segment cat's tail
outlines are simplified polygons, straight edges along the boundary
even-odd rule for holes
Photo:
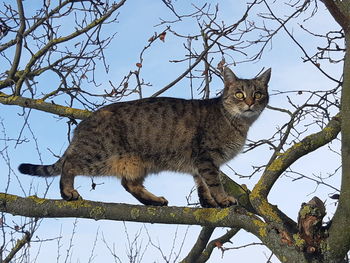
[[[61,159],[55,163],[51,165],[37,165],[25,163],[20,164],[18,168],[18,169],[21,173],[35,176],[46,177],[56,176],[60,174],[61,172],[62,163]]]

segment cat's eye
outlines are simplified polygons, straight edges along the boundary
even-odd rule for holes
[[[261,92],[255,92],[254,97],[254,98],[259,100],[260,99],[264,96],[263,95]]]
[[[242,92],[236,92],[235,95],[236,98],[241,100],[242,99],[244,98],[244,93]]]

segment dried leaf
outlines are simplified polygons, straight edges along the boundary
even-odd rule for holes
[[[155,40],[155,36],[154,35],[148,39],[148,42],[151,42]]]
[[[222,58],[222,60],[218,63],[217,68],[218,69],[222,72],[223,70],[223,68],[225,64],[226,63],[224,58]]]
[[[221,249],[223,245],[220,241],[216,241],[215,244],[216,247],[220,249]]]
[[[140,63],[136,63],[136,65],[138,68],[142,68],[142,64]]]
[[[165,42],[166,31],[165,33],[165,31],[163,32],[159,35],[159,39],[164,42]]]

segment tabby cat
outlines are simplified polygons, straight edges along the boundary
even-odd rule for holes
[[[163,206],[169,203],[164,197],[158,197],[146,190],[142,183],[148,174],[164,171],[174,171],[192,174],[197,187],[200,203],[204,207],[226,207],[236,204],[236,199],[225,192],[219,176],[219,167],[237,155],[245,143],[248,130],[264,109],[268,102],[268,93],[267,89],[271,72],[270,68],[254,79],[240,79],[226,66],[223,72],[225,86],[222,95],[216,98],[203,100],[189,100],[163,97],[142,99],[133,101],[113,103],[98,110],[76,127],[72,141],[62,157],[54,164],[46,165],[21,164],[18,169],[21,173],[45,177],[54,176],[61,174],[60,181],[61,196],[66,200],[76,200],[80,198],[78,191],[74,189],[74,178],[78,175],[118,176],[124,188],[143,204],[148,205]]]

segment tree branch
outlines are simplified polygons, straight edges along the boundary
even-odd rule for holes
[[[31,71],[34,64],[49,51],[52,47],[75,38],[85,33],[99,25],[100,25],[106,20],[118,9],[123,6],[126,0],[120,0],[120,3],[114,3],[110,9],[104,14],[99,18],[94,20],[89,24],[84,27],[84,28],[76,30],[72,33],[66,36],[50,40],[45,46],[34,54],[29,61],[26,66],[24,70],[24,74],[22,74],[20,78],[16,84],[16,90],[15,95],[20,95],[20,90],[27,76]]]
[[[61,116],[68,117],[76,119],[84,119],[88,117],[91,113],[90,111],[73,108],[46,102],[42,100],[38,99],[33,99],[20,96],[10,95],[0,92],[0,103],[7,105],[15,105],[27,108],[37,109],[45,112],[52,113]]]
[[[211,241],[206,248],[201,254],[197,261],[197,263],[202,263],[207,262],[207,261],[210,257],[214,248],[218,247],[218,245],[220,245],[230,241],[231,238],[238,233],[240,229],[238,228],[233,228],[226,232],[223,236]]]
[[[181,261],[181,263],[196,262],[197,262],[197,260],[203,252],[208,243],[211,236],[215,229],[215,227],[206,227],[204,226],[201,231],[197,239],[197,240],[187,256]]]
[[[264,222],[258,217],[239,206],[227,208],[199,208],[177,207],[161,207],[97,202],[82,200],[68,202],[63,200],[57,200],[45,199],[32,196],[25,198],[14,195],[4,193],[0,193],[0,212],[9,213],[13,215],[18,215],[37,218],[81,218],[99,220],[104,220],[127,221],[149,223],[175,224],[198,225],[210,227],[227,227],[239,229],[241,228],[251,233],[257,237],[273,251],[277,255],[281,258],[284,257],[291,259],[287,262],[306,262],[305,255],[295,249],[294,243],[287,246],[282,241],[281,233],[271,226]]]
[[[22,238],[18,240],[17,241],[15,245],[11,250],[9,254],[7,256],[3,261],[3,263],[10,263],[13,258],[22,247],[30,242],[31,238],[31,234],[29,232],[25,232]]]
[[[349,1],[342,1],[326,0],[322,0],[320,1],[324,3],[328,10],[336,21],[345,31],[349,31],[349,24],[350,18],[347,10],[348,10],[347,6],[349,5]]]
[[[12,80],[18,68],[22,52],[23,35],[25,30],[25,22],[26,24],[25,18],[23,4],[21,0],[17,0],[19,18],[20,22],[20,27],[17,33],[16,40],[16,49],[13,61],[13,63],[10,70],[8,74],[8,79]]]
[[[339,262],[344,259],[350,248],[350,207],[349,209],[350,203],[350,35],[349,28],[346,28],[342,25],[345,32],[345,41],[346,51],[343,68],[343,82],[341,98],[341,113],[342,117],[341,130],[341,145],[342,167],[341,188],[339,202],[337,209],[334,215],[331,227],[329,231],[328,248],[332,260]],[[350,20],[349,0],[345,1],[336,1],[337,5],[342,5],[341,11],[345,13],[347,26],[349,26]],[[331,14],[334,16],[336,15],[330,9]]]
[[[328,124],[324,129],[317,133],[312,134],[306,137],[298,143],[295,144],[285,152],[277,155],[278,157],[271,162],[266,168],[261,178],[252,191],[250,198],[251,203],[261,216],[262,216],[267,220],[280,222],[283,220],[278,219],[277,213],[278,209],[274,206],[271,206],[267,201],[268,194],[276,181],[282,173],[296,161],[303,156],[308,154],[325,145],[337,137],[341,129],[340,114],[338,113]]]
[[[153,223],[176,224],[196,225],[226,227],[241,227],[258,236],[260,225],[253,222],[254,220],[262,223],[259,218],[240,207],[234,207],[222,209],[220,208],[205,208],[171,207],[160,207],[97,202],[85,200],[71,201],[45,199],[32,196],[25,198],[14,195],[4,193],[0,193],[0,211],[14,215],[39,218],[82,218],[98,220],[106,220],[127,221]]]

